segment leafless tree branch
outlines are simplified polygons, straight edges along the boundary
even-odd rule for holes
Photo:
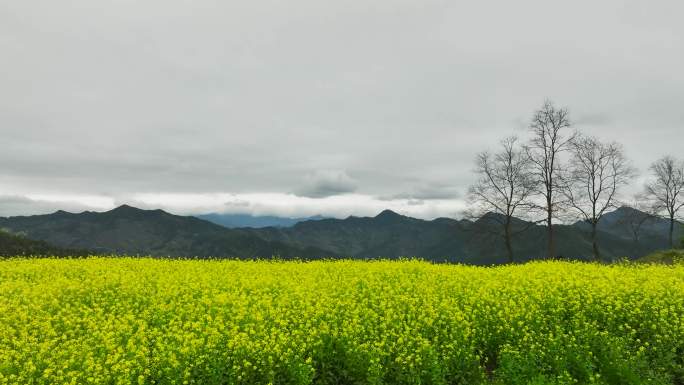
[[[674,246],[673,233],[678,214],[681,208],[684,207],[684,162],[678,160],[671,156],[665,156],[652,164],[650,168],[652,177],[645,185],[645,195],[650,202],[653,212],[670,220],[669,235],[669,244],[672,249]]]
[[[583,220],[591,225],[594,259],[600,259],[600,252],[597,237],[597,225],[606,212],[616,207],[618,193],[620,188],[628,184],[636,175],[636,171],[631,165],[625,155],[622,146],[615,142],[605,143],[594,137],[582,136],[577,135],[570,145],[571,155],[568,173],[564,176],[565,180],[564,187],[560,192],[566,197],[565,201],[569,209],[574,212]]]
[[[531,159],[526,151],[518,145],[518,138],[510,137],[501,141],[501,150],[493,154],[486,152],[480,153],[476,158],[476,166],[475,171],[479,179],[469,188],[469,200],[472,211],[481,219],[487,215],[487,219],[495,222],[500,226],[501,234],[505,240],[509,261],[513,262],[514,255],[511,238],[517,233],[513,228],[513,221],[516,215],[524,213],[530,206],[530,198],[537,190],[535,179],[531,173],[532,167]]]
[[[534,113],[529,129],[532,137],[525,149],[531,163],[534,177],[538,182],[538,194],[544,203],[538,206],[545,212],[548,234],[548,258],[555,258],[555,246],[553,228],[553,221],[561,207],[563,196],[558,193],[562,186],[563,180],[562,175],[563,169],[560,155],[569,149],[577,133],[573,132],[567,133],[571,128],[572,124],[569,118],[569,114],[567,108],[557,108],[551,101],[546,100],[542,107]]]

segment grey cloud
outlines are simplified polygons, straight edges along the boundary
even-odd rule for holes
[[[461,189],[454,186],[447,185],[436,183],[424,183],[426,184],[414,188],[411,192],[405,192],[377,197],[382,200],[403,200],[416,201],[435,200],[458,199],[462,197]]]
[[[122,196],[154,192],[216,193],[296,192],[310,197],[352,192],[391,199],[461,199],[457,192],[445,192],[435,181],[464,188],[472,182],[473,156],[509,134],[523,135],[532,113],[547,97],[570,109],[572,119],[595,134],[620,141],[641,170],[664,153],[679,153],[684,134],[684,49],[684,26],[678,18],[684,11],[682,1],[626,2],[620,0],[557,2],[538,0],[475,2],[391,0],[323,2],[312,0],[275,1],[160,0],[112,2],[27,0],[3,2],[0,17],[0,141],[0,193],[5,194],[55,193]],[[354,181],[307,177],[311,170],[346,170]]]
[[[20,216],[30,214],[32,215],[52,213],[58,210],[63,210],[71,212],[80,212],[92,209],[88,206],[72,202],[60,202],[40,200],[31,199],[23,196],[9,195],[0,195],[0,217]]]
[[[573,123],[580,126],[583,125],[607,125],[613,122],[610,116],[604,113],[598,112],[588,113],[582,114],[575,118],[574,117]]]
[[[245,208],[250,206],[250,202],[249,202],[245,200],[238,199],[233,200],[228,202],[225,202],[224,205],[225,207],[234,209],[237,208]]]
[[[304,185],[294,191],[295,195],[304,197],[317,198],[321,198],[349,193],[356,191],[357,187],[357,182],[343,171],[327,170],[323,171],[317,171],[307,176]]]

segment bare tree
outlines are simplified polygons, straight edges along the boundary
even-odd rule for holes
[[[498,215],[489,215],[488,219],[495,221],[501,228],[506,247],[509,262],[514,262],[514,255],[512,243],[512,237],[524,229],[513,229],[513,222],[516,214],[521,214],[529,204],[529,199],[536,191],[534,179],[531,174],[531,161],[526,151],[517,145],[518,139],[515,137],[510,137],[501,141],[501,151],[492,154],[486,151],[477,155],[475,171],[479,177],[476,183],[469,188],[469,197],[472,207],[480,218],[490,213]]]
[[[646,194],[652,205],[654,212],[665,216],[670,220],[669,235],[669,247],[673,249],[674,245],[673,235],[676,218],[679,211],[684,205],[684,163],[677,160],[671,156],[665,156],[652,164],[650,168],[652,174],[652,179],[646,184],[645,189]]]
[[[571,142],[571,155],[565,186],[562,192],[566,199],[567,206],[591,226],[591,234],[594,259],[600,259],[600,252],[597,237],[597,227],[604,214],[615,207],[619,189],[629,183],[637,173],[631,166],[624,153],[622,146],[617,143],[604,143],[594,137],[578,136]]]
[[[624,216],[617,221],[618,224],[625,225],[629,230],[633,240],[636,245],[640,244],[640,239],[642,231],[642,227],[648,223],[653,221],[656,217],[651,211],[652,207],[646,202],[642,196],[636,195],[630,205],[631,210],[627,211]]]
[[[535,112],[529,129],[532,134],[532,138],[527,146],[526,151],[532,162],[534,176],[539,183],[539,192],[543,202],[540,207],[545,213],[545,221],[548,229],[547,242],[547,253],[549,258],[555,257],[555,246],[553,224],[553,220],[560,207],[560,197],[558,193],[562,186],[560,153],[567,150],[575,135],[574,131],[568,134],[564,133],[571,128],[568,110],[564,108],[558,108],[548,99],[541,108]]]

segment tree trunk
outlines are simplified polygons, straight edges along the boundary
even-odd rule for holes
[[[673,249],[674,247],[673,237],[674,227],[675,220],[673,215],[671,215],[670,218],[669,238],[669,245],[670,249]]]
[[[510,225],[511,219],[512,218],[508,217],[506,221],[505,228],[505,241],[508,257],[508,262],[513,264],[514,260],[511,238],[511,228],[510,230],[511,224]]]
[[[596,222],[592,222],[592,240],[593,254],[594,260],[600,260],[600,255],[597,238],[597,224]]]
[[[547,201],[548,206],[547,207],[547,216],[548,238],[548,244],[547,257],[552,260],[555,256],[554,232],[552,225],[552,214],[551,203]]]

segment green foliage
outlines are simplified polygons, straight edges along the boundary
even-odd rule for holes
[[[653,253],[639,259],[638,262],[647,263],[679,264],[684,263],[684,249],[674,249],[668,250],[660,251]]]
[[[10,233],[0,229],[0,258],[5,257],[28,256],[71,256],[69,257],[85,256],[89,253],[85,251],[75,250],[55,247],[43,241],[32,240],[20,235]]]
[[[680,384],[684,379],[684,265],[633,264],[607,265],[560,262],[542,262],[491,268],[431,264],[414,260],[369,262],[351,261],[302,262],[268,261],[202,261],[111,258],[93,258],[77,260],[13,259],[0,262],[0,384],[520,384]]]

